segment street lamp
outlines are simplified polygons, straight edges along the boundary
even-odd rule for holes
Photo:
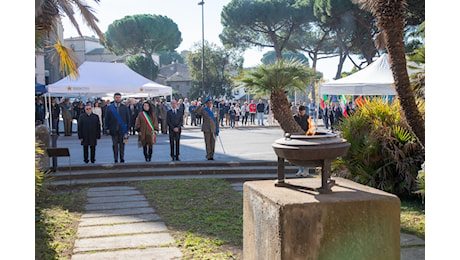
[[[201,62],[202,80],[202,89],[204,92],[204,1],[202,1],[197,4],[200,5],[201,5],[202,9],[202,58]]]

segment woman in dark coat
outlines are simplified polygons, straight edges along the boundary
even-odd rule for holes
[[[142,112],[140,112],[136,119],[135,128],[138,132],[138,139],[139,147],[142,146],[144,155],[146,161],[151,161],[153,150],[153,145],[156,141],[156,132],[158,132],[160,128],[159,127],[158,120],[156,115],[153,111],[153,106],[148,101],[143,103],[143,107]]]
[[[97,140],[101,138],[101,130],[100,132],[101,127],[100,123],[99,116],[93,113],[92,114],[92,109],[90,103],[84,107],[85,112],[80,115],[78,122],[78,136],[83,146],[84,162],[87,163],[89,162],[88,157],[88,147],[90,148],[91,154],[91,162],[94,163],[95,161],[95,154],[96,150]]]

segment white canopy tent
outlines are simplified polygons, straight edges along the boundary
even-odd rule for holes
[[[138,74],[122,63],[115,63],[95,62],[85,61],[78,69],[80,75],[76,80],[68,76],[55,83],[48,85],[48,92],[51,96],[66,97],[100,97],[113,96],[113,94],[119,92],[124,97],[144,97],[167,96],[172,96],[172,88],[167,86],[162,85],[152,81]]]
[[[365,68],[353,74],[343,78],[326,83],[319,84],[319,93],[320,97],[323,95],[395,95],[397,94],[395,90],[393,77],[389,61],[387,54],[384,54]]]

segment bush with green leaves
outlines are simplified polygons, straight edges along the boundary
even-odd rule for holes
[[[340,122],[338,127],[342,135],[351,145],[346,155],[335,162],[335,173],[340,176],[351,179],[360,183],[399,195],[410,195],[416,188],[416,179],[418,172],[424,160],[424,149],[408,126],[407,122],[401,117],[399,101],[389,104],[381,99],[373,99],[357,109],[355,113]]]

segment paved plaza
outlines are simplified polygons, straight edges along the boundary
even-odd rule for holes
[[[262,127],[254,126],[248,127],[231,128],[225,127],[220,129],[220,136],[216,141],[215,154],[214,159],[217,161],[240,161],[263,160],[273,161],[277,159],[271,145],[277,139],[283,137],[283,132],[279,126]],[[205,161],[205,146],[203,133],[199,127],[193,127],[185,126],[182,131],[180,143],[180,161]],[[84,164],[83,159],[83,148],[81,145],[76,133],[71,136],[65,136],[61,134],[57,139],[56,147],[62,147],[69,148],[70,154],[71,165],[79,165]],[[96,147],[96,164],[113,164],[114,162],[111,137],[103,134]],[[157,142],[153,147],[153,151],[152,162],[166,162],[171,161],[169,141],[169,134],[157,134]],[[125,163],[136,163],[145,162],[142,147],[138,147],[137,135],[131,135],[128,142],[125,147]],[[68,166],[69,162],[69,158],[61,156],[58,160],[58,166]]]

